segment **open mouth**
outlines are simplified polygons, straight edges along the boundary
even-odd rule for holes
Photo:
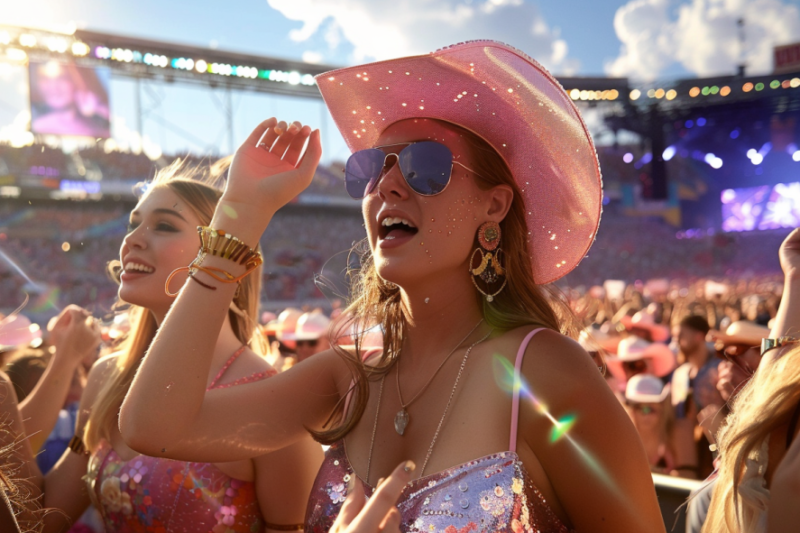
[[[391,240],[403,238],[410,238],[418,232],[418,228],[408,221],[408,220],[396,217],[386,217],[381,223],[379,230],[379,236],[381,240]]]

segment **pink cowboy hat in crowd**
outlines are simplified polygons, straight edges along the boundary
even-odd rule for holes
[[[670,336],[669,328],[660,324],[656,324],[653,314],[645,310],[635,313],[632,317],[624,316],[620,319],[626,329],[639,328],[650,331],[654,342],[665,342]]]
[[[635,336],[630,336],[620,340],[616,357],[609,357],[606,361],[609,371],[618,379],[625,383],[625,375],[621,363],[627,362],[648,359],[652,362],[652,372],[659,377],[663,377],[669,374],[676,366],[675,356],[666,344],[656,342],[651,343]]]
[[[496,41],[472,41],[451,46],[426,55],[407,57],[341,69],[318,75],[316,80],[325,102],[348,146],[353,152],[375,146],[382,132],[398,121],[413,118],[428,118],[452,123],[475,133],[495,149],[508,165],[522,194],[527,214],[528,240],[534,279],[539,284],[555,281],[570,272],[585,256],[595,237],[601,215],[602,181],[593,142],[576,106],[556,80],[538,63],[520,51]]]
[[[23,315],[17,313],[0,319],[0,349],[6,349],[21,346],[27,346],[32,342],[42,338],[42,332],[38,325],[33,325],[29,319]]]

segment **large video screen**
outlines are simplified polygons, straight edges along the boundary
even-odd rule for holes
[[[769,185],[747,188],[725,190],[721,193],[722,211],[722,229],[729,232],[793,228],[800,226],[800,183]]]
[[[95,68],[79,66],[72,63],[49,61],[41,63],[30,62],[30,71],[31,132],[38,134],[49,134],[71,136],[86,136],[102,138],[110,137],[109,85],[110,77],[110,70],[106,68]]]

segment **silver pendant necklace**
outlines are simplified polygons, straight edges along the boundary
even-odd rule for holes
[[[489,338],[493,332],[493,328],[482,338],[471,345],[466,351],[464,356],[442,416],[438,424],[427,453],[419,476],[423,477],[428,463],[452,402],[463,372],[470,354],[473,349],[479,344]],[[386,376],[384,375],[381,379],[376,410],[369,450],[367,470],[365,481],[369,484],[371,469],[371,460],[373,455],[375,439],[378,423],[378,417],[382,400],[383,388]]]
[[[483,321],[482,318],[467,334],[448,354],[442,361],[426,384],[421,389],[408,403],[404,402],[402,396],[399,377],[400,369],[400,359],[398,356],[397,363],[396,384],[398,396],[401,406],[401,410],[395,415],[394,424],[396,432],[402,437],[410,421],[410,416],[407,409],[428,387],[432,382],[435,377],[447,361],[455,352],[477,329]]]

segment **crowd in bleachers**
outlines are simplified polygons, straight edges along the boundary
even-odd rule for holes
[[[601,285],[608,279],[633,281],[665,278],[684,281],[684,285],[698,279],[737,280],[780,273],[775,251],[786,231],[707,235],[700,238],[677,238],[675,228],[655,219],[637,219],[635,225],[627,218],[607,212],[596,241],[588,257],[558,285],[566,287]],[[114,284],[103,275],[107,262],[116,258],[127,222],[127,212],[120,206],[69,203],[39,207],[17,203],[0,206],[0,249],[23,268],[32,280],[61,290],[59,300],[108,310],[114,298]],[[318,289],[313,280],[315,274],[320,274],[342,292],[342,277],[350,247],[365,235],[359,211],[294,206],[278,213],[262,239],[265,255],[264,300],[303,301],[331,295]],[[4,263],[0,268],[0,293],[4,302],[17,302],[28,280]],[[85,279],[92,282],[88,289],[84,283]]]

